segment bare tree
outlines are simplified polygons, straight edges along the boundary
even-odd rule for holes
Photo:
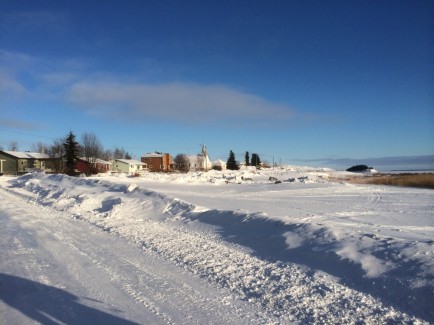
[[[31,151],[34,152],[42,153],[46,153],[47,151],[48,146],[45,144],[41,142],[36,142],[38,143],[33,143],[31,146]]]
[[[108,149],[104,150],[101,156],[101,159],[108,161],[110,161],[114,159],[114,152],[112,150]]]
[[[175,168],[182,172],[188,172],[190,165],[189,167],[190,162],[188,156],[184,154],[179,154],[174,157]]]
[[[113,152],[113,159],[124,159],[124,158],[126,154],[126,152],[124,148],[120,148],[116,147]]]
[[[83,133],[81,140],[81,145],[80,150],[81,154],[85,159],[88,163],[88,167],[86,171],[85,170],[86,175],[90,175],[99,172],[96,165],[96,161],[103,153],[103,147],[101,143],[95,134],[91,133]]]
[[[12,141],[9,143],[8,150],[13,151],[18,151],[18,143],[16,141]]]
[[[60,138],[54,140],[52,145],[47,148],[47,152],[46,152],[50,158],[51,166],[54,172],[57,173],[63,173],[64,171],[64,165],[63,158],[65,154],[65,150],[63,144],[65,140],[66,139]]]

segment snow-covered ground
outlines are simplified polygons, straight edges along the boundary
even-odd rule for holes
[[[90,178],[72,178],[62,175],[29,174],[21,177],[1,177],[0,182],[0,240],[2,249],[0,255],[0,315],[10,324],[32,319],[44,323],[39,317],[49,317],[69,323],[78,319],[82,323],[93,323],[94,318],[113,324],[127,319],[134,323],[215,324],[350,323],[434,323],[434,191],[430,190],[330,182],[327,178],[341,176],[332,170],[290,166],[283,168],[258,171],[252,170],[180,174],[149,173],[141,177],[101,176]],[[48,302],[33,307],[13,289],[18,285],[25,294],[28,286],[36,290],[35,296]],[[62,309],[56,313],[51,304],[60,295]]]

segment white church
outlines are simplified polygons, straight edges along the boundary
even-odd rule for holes
[[[209,158],[206,146],[204,143],[200,154],[188,156],[189,160],[189,165],[190,171],[208,171],[212,169],[212,163]]]

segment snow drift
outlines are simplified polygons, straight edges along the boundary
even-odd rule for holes
[[[433,191],[421,190],[406,191],[394,189],[387,199],[399,198],[387,205],[386,212],[396,211],[395,203],[403,204],[399,210],[406,220],[394,218],[397,223],[380,227],[381,218],[390,218],[393,213],[376,212],[372,207],[350,210],[361,204],[354,192],[368,191],[371,203],[380,198],[374,194],[384,189],[327,183],[327,171],[301,170],[302,174],[275,174],[243,172],[233,173],[212,172],[183,175],[150,174],[147,178],[113,178],[105,177],[89,179],[72,178],[62,175],[29,174],[11,180],[6,188],[13,193],[44,207],[68,212],[72,218],[88,222],[114,235],[121,236],[145,250],[170,261],[231,292],[235,297],[255,304],[283,322],[298,321],[305,323],[403,322],[434,321],[434,313],[431,304],[434,299]],[[250,212],[245,209],[219,209],[218,206],[230,207],[220,189],[228,190],[233,186],[239,186],[240,199],[232,205],[241,206],[246,192],[270,198],[268,206]],[[194,191],[193,186],[219,186],[207,195],[202,188],[189,196],[207,204],[197,204],[169,194],[176,185]],[[297,194],[307,214],[291,217],[282,215],[280,202],[293,200]],[[322,200],[321,193],[333,192],[336,200],[343,199],[338,213],[329,207],[335,203]],[[426,209],[408,210],[407,201],[417,196]],[[316,204],[301,197],[301,192],[308,190],[310,200],[317,196],[318,206],[323,208],[324,215],[316,213]],[[159,191],[147,189],[146,185],[163,188]],[[274,184],[276,175],[285,184]],[[285,196],[285,201],[279,201],[279,195]],[[360,219],[360,211],[367,215]]]

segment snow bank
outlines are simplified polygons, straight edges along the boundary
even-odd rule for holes
[[[244,185],[241,189],[262,195],[263,185],[270,184],[276,191],[282,184],[291,190],[293,186],[309,186],[327,184],[327,170],[288,167],[280,170],[195,173],[185,174],[149,174],[139,179],[122,178],[123,184],[113,182],[113,178],[79,179],[61,175],[30,174],[10,180],[8,190],[46,207],[68,212],[76,219],[87,221],[106,231],[123,237],[156,255],[163,257],[219,286],[230,290],[233,295],[257,305],[282,321],[300,321],[304,323],[353,323],[361,321],[368,323],[434,321],[434,314],[429,305],[433,301],[434,255],[433,233],[432,212],[427,215],[431,218],[420,232],[407,230],[412,239],[396,238],[369,233],[365,225],[351,219],[351,210],[344,218],[337,214],[317,223],[315,217],[293,219],[262,212],[235,211],[193,204],[181,199],[144,188],[141,182],[150,181],[182,185],[186,189],[199,184],[220,185],[224,187]],[[224,196],[210,197],[224,207]],[[332,187],[332,191],[345,191],[347,185]],[[339,223],[349,220],[352,230]],[[394,228],[404,228],[408,226],[396,224]],[[324,189],[307,187],[308,191]],[[271,207],[277,201],[270,200]],[[358,202],[353,197],[351,203]],[[358,227],[364,231],[357,233]],[[428,200],[434,197],[427,194]],[[297,189],[290,194],[297,194]]]
[[[333,170],[325,168],[316,168],[293,166],[286,166],[260,170],[254,167],[244,168],[237,171],[233,171],[229,170],[221,171],[212,170],[207,172],[171,173],[157,173],[149,172],[141,174],[140,181],[155,181],[168,183],[187,184],[197,184],[212,183],[217,185],[234,183],[235,184],[264,184],[275,183],[276,181],[283,182],[321,183],[329,176],[328,172]],[[125,179],[129,176],[125,174],[120,174],[116,176]],[[108,176],[101,173],[101,177]]]

